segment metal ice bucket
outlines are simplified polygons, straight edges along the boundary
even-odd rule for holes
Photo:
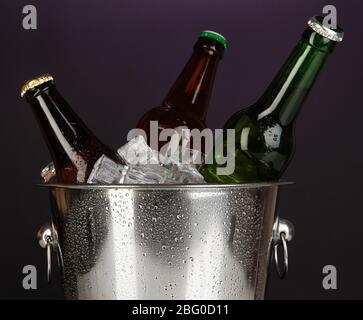
[[[283,260],[282,277],[287,268],[287,241],[291,240],[293,230],[291,224],[277,217],[276,210],[277,195],[281,182],[243,185],[144,185],[135,186],[59,185],[54,184],[46,185],[50,192],[52,208],[52,224],[43,227],[38,234],[40,244],[47,249],[49,278],[51,271],[52,251],[57,251],[59,264],[63,272],[63,285],[66,299],[263,299],[271,253],[275,247],[275,258],[278,263],[277,246],[282,245]]]

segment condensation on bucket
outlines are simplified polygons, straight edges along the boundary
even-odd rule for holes
[[[263,295],[269,251],[269,246],[275,209],[276,187],[268,188],[233,188],[221,190],[217,188],[168,190],[142,190],[123,188],[72,190],[57,188],[52,189],[52,199],[55,224],[59,230],[59,234],[64,260],[64,285],[66,297],[72,299],[246,299],[263,298],[255,295]],[[266,232],[266,222],[270,231]]]

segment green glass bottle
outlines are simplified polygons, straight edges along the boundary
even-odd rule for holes
[[[246,183],[266,181],[275,181],[279,179],[287,167],[292,157],[294,150],[294,136],[293,132],[295,119],[315,80],[330,53],[334,50],[336,43],[343,40],[343,31],[339,28],[335,30],[330,29],[323,24],[323,18],[316,16],[309,20],[308,27],[304,32],[301,39],[280,71],[260,99],[253,105],[234,114],[227,122],[224,129],[235,129],[235,148],[227,147],[226,132],[224,136],[222,154],[215,152],[213,163],[204,165],[201,172],[207,182],[232,183]],[[221,170],[226,164],[219,164],[222,157],[228,153],[235,158],[235,168],[232,174],[224,174]]]

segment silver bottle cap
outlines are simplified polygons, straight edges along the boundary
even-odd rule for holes
[[[343,30],[338,26],[337,25],[337,29],[331,29],[327,26],[325,26],[323,22],[323,18],[320,16],[313,16],[308,22],[308,24],[314,31],[327,38],[333,41],[340,42],[343,40],[344,34]]]

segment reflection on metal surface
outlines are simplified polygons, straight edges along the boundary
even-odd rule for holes
[[[49,187],[53,206],[53,220],[57,230],[64,261],[64,288],[67,299],[263,299],[266,282],[275,217],[275,207],[278,188],[278,184],[220,186],[158,187],[152,186],[134,187],[120,186],[72,188],[65,186],[54,185]]]

